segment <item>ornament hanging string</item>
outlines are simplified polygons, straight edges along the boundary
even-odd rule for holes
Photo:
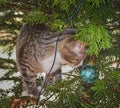
[[[48,81],[48,78],[54,66],[56,58],[57,52],[57,48],[59,40],[59,38],[61,34],[60,32],[59,35],[58,35],[56,40],[55,41],[56,43],[55,48],[55,52],[53,62],[51,67],[48,73],[45,78],[44,82],[41,87],[41,89],[39,93],[38,100],[37,98],[36,108],[37,108],[41,107],[37,105],[39,105],[39,101],[41,97],[40,97],[42,93],[42,92],[46,85]],[[73,20],[72,19],[79,11],[81,7],[82,1],[83,0],[79,0],[79,3],[77,8],[73,15],[68,18],[65,22],[68,23],[71,21],[69,20]],[[50,43],[51,43],[51,42],[50,41]],[[48,42],[48,44],[49,44],[49,43]]]
[[[79,11],[81,7],[82,1],[83,0],[79,0],[78,6],[76,10],[73,15],[70,16],[66,21],[66,23],[70,22],[71,19],[76,15],[77,15],[77,14]]]

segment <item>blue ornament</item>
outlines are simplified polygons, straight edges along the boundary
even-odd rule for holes
[[[80,72],[80,75],[81,79],[87,83],[92,83],[99,78],[99,75],[97,71],[95,66],[93,65],[88,65],[84,66]]]

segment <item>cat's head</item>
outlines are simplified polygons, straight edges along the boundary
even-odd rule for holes
[[[82,65],[82,63],[86,57],[87,56],[86,51],[88,47],[89,46],[85,43],[78,40],[73,40],[75,39],[71,36],[67,37],[67,38],[62,41],[64,42],[61,42],[60,49],[61,54],[62,58],[67,62],[65,63],[73,67],[74,68],[78,67]]]

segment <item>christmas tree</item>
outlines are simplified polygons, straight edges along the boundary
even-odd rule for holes
[[[39,108],[40,106],[43,108],[120,108],[120,36],[120,16],[119,18],[120,12],[120,0],[63,0],[65,1],[56,0],[0,0],[0,54],[1,52],[0,61],[0,73],[4,73],[0,77],[0,108],[18,108],[21,106],[28,107],[35,107]],[[97,68],[97,72],[100,74],[98,79],[90,83],[85,82],[80,75],[81,69],[76,69],[68,73],[62,73],[67,77],[60,81],[54,82],[46,87],[46,91],[41,99],[36,102],[33,98],[32,100],[27,97],[22,97],[21,94],[22,87],[21,84],[21,78],[15,74],[17,73],[17,69],[15,61],[11,56],[15,50],[16,40],[18,34],[21,27],[22,27],[23,23],[28,23],[32,25],[40,23],[47,24],[45,25],[50,26],[51,30],[61,31],[65,28],[76,28],[77,32],[74,36],[74,38],[82,41],[88,43],[89,47],[87,51],[88,56],[85,61],[84,65],[88,64],[92,61],[94,61],[94,64]],[[4,89],[4,87],[7,88],[6,82],[10,82],[15,85],[8,89]],[[38,84],[40,83],[41,79],[38,78]],[[8,57],[4,57],[5,54]]]

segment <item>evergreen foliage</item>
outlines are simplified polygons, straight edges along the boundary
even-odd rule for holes
[[[57,82],[54,82],[47,87],[44,96],[39,102],[43,108],[87,108],[120,108],[120,6],[120,0],[82,0],[81,4],[81,8],[79,12],[75,15],[71,21],[66,22],[69,17],[74,14],[77,8],[80,1],[78,0],[62,0],[64,1],[58,0],[0,0],[0,53],[4,53],[1,55],[7,55],[7,57],[0,56],[0,69],[4,69],[4,75],[0,77],[0,87],[2,83],[5,87],[7,82],[11,81],[15,85],[9,89],[4,90],[3,88],[0,88],[0,104],[0,108],[10,108],[11,104],[11,100],[15,98],[25,98],[21,96],[21,89],[22,89],[20,77],[14,75],[17,71],[15,60],[10,57],[15,49],[16,39],[20,29],[25,22],[31,24],[31,25],[39,23],[43,23],[50,26],[51,30],[57,30],[61,32],[64,28],[72,27],[73,28],[77,28],[78,32],[75,36],[75,39],[79,39],[89,44],[88,55],[89,55],[84,63],[87,64],[91,56],[94,56],[95,60],[95,64],[100,72],[100,78],[95,82],[91,84],[87,84],[80,79],[79,72],[80,70],[77,69],[65,74],[67,78]],[[30,106],[34,106],[29,104],[25,107]],[[37,83],[40,83],[39,78]]]

